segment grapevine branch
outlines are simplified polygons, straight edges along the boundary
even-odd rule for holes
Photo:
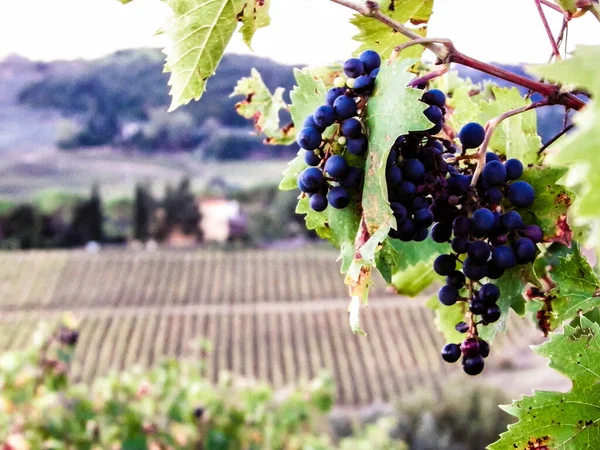
[[[537,92],[551,99],[553,104],[560,104],[572,109],[579,110],[585,107],[585,103],[571,93],[560,93],[560,86],[541,82],[528,78],[470,57],[457,50],[449,40],[447,43],[442,44],[424,41],[421,45],[433,52],[438,58],[440,63],[445,64],[454,63],[469,67]],[[423,37],[380,11],[379,6],[376,2],[370,0],[359,3],[353,0],[328,0],[353,10],[364,16],[375,19],[412,40],[423,39]]]

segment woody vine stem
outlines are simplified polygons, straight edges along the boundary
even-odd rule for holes
[[[353,0],[328,0],[334,3],[341,5],[380,22],[407,37],[412,41],[416,41],[435,54],[438,58],[437,64],[446,64],[455,63],[472,68],[542,94],[548,99],[548,104],[558,104],[570,109],[581,110],[586,104],[571,93],[562,93],[560,86],[553,84],[533,80],[468,56],[457,50],[451,41],[435,42],[429,41],[382,12],[375,1],[358,2]]]

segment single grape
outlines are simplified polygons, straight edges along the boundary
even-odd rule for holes
[[[356,78],[364,73],[364,66],[363,62],[359,59],[355,58],[352,58],[345,61],[343,68],[344,72],[348,77],[352,78]]]
[[[313,115],[315,123],[322,128],[326,128],[332,125],[335,121],[336,117],[335,113],[333,109],[330,105],[322,105],[316,109]]]
[[[412,183],[408,181],[403,181],[400,185],[399,189],[398,190],[399,194],[403,197],[410,197],[416,194],[416,186]]]
[[[308,168],[301,172],[298,178],[298,186],[301,191],[309,193],[315,193],[319,191],[323,185],[324,181],[323,173],[317,168],[312,167]]]
[[[461,350],[458,344],[451,343],[445,345],[442,350],[442,357],[445,361],[449,363],[453,363],[459,360],[461,356]]]
[[[318,129],[311,127],[304,128],[298,133],[297,142],[300,147],[307,150],[313,150],[319,147],[321,143],[322,139],[321,133]]]
[[[413,239],[416,242],[421,242],[425,240],[428,236],[429,232],[429,229],[427,228],[420,228],[416,233]]]
[[[482,318],[485,322],[492,323],[493,323],[499,320],[501,316],[501,310],[499,306],[497,305],[492,305],[488,306],[487,310],[483,315],[482,313]]]
[[[488,264],[487,273],[487,277],[491,279],[499,279],[504,273],[504,269],[499,268],[498,266],[493,263],[493,261],[489,261]]]
[[[484,367],[484,360],[481,355],[477,355],[472,357],[465,357],[463,360],[463,369],[466,374],[474,376],[479,374],[483,371]]]
[[[362,127],[361,122],[355,118],[351,118],[346,120],[342,124],[341,131],[343,135],[349,138],[359,138],[362,134]]]
[[[403,170],[403,174],[405,179],[414,183],[421,183],[423,180],[425,172],[425,168],[423,164],[417,159],[409,159],[404,161]]]
[[[391,148],[390,153],[389,152],[386,164],[387,166],[394,165],[396,162],[398,157],[398,153],[395,149]]]
[[[448,275],[446,279],[446,284],[454,286],[459,289],[463,287],[464,286],[466,282],[466,278],[464,274],[460,271],[456,270],[449,275]]]
[[[535,198],[535,193],[533,187],[529,183],[522,181],[516,181],[510,185],[508,189],[507,196],[508,200],[515,206],[524,208],[530,206],[533,202]]]
[[[456,265],[456,259],[454,255],[448,254],[442,254],[437,257],[434,262],[433,266],[434,270],[438,275],[445,276],[451,275],[455,271]]]
[[[492,253],[492,261],[498,268],[506,270],[512,268],[516,265],[517,261],[516,256],[512,248],[506,245],[502,245],[495,248]]]
[[[380,69],[379,68],[375,68],[369,75],[374,81],[376,79],[379,73]]]
[[[362,155],[367,150],[368,146],[368,141],[366,136],[362,135],[357,138],[351,138],[347,139],[346,147],[348,151],[352,154],[357,155]]]
[[[369,91],[373,89],[374,85],[374,80],[368,75],[362,75],[355,79],[353,88],[356,92],[361,94]]]
[[[463,271],[467,278],[472,279],[470,280],[478,281],[483,278],[487,276],[487,264],[479,264],[467,257],[463,263]]]
[[[337,155],[333,155],[327,159],[324,167],[326,172],[332,177],[336,179],[340,179],[345,177],[349,171],[349,167],[346,161],[343,156]]]
[[[418,228],[422,228],[427,229],[433,222],[433,214],[427,209],[420,209],[415,212],[414,217],[415,224]]]
[[[489,258],[491,251],[489,245],[483,241],[479,240],[470,243],[468,247],[468,257],[477,263],[485,263]]]
[[[349,204],[350,200],[350,196],[345,188],[339,186],[331,188],[327,196],[330,205],[334,208],[339,209],[343,209]]]
[[[455,286],[449,285],[444,285],[438,292],[438,298],[441,303],[446,306],[452,306],[457,302],[459,293],[458,294],[458,290]]]
[[[470,177],[460,174],[453,176],[447,180],[448,191],[450,194],[459,195],[459,196],[465,194],[469,190],[471,178]]]
[[[483,142],[485,137],[485,129],[479,124],[474,122],[470,122],[462,127],[459,133],[459,139],[464,149],[476,148],[480,146]]]
[[[532,240],[525,237],[523,237],[516,240],[513,247],[518,263],[523,264],[534,261],[536,254],[536,246]]]
[[[341,96],[346,92],[346,89],[342,87],[335,87],[333,88],[328,90],[326,94],[326,103],[331,106],[333,106],[336,99]]]
[[[317,166],[321,163],[321,158],[312,151],[307,150],[304,154],[304,160],[307,165],[312,166]]]
[[[501,162],[497,161],[491,161],[485,165],[482,174],[483,179],[491,186],[496,186],[501,184],[506,181],[506,168]]]
[[[417,230],[412,219],[408,218],[398,226],[398,231],[400,240],[407,242],[413,240],[416,235]]]
[[[482,286],[479,291],[479,295],[482,300],[487,303],[494,303],[498,300],[500,295],[500,291],[498,287],[491,283],[487,283]]]
[[[324,195],[317,193],[310,198],[310,208],[317,212],[321,212],[325,210],[327,207],[328,203],[327,199]]]
[[[543,241],[543,232],[541,228],[537,225],[527,225],[522,233],[523,236],[528,238],[530,239],[535,243],[539,243]]]
[[[425,109],[424,114],[429,121],[435,124],[442,120],[443,115],[442,110],[438,107],[434,105],[432,105]]]
[[[466,338],[462,343],[460,347],[463,355],[468,356],[474,356],[479,354],[479,343],[478,339],[474,338]]]
[[[393,165],[387,167],[386,172],[386,179],[388,186],[394,187],[399,185],[403,181],[402,172],[399,167]]]
[[[523,164],[519,160],[515,159],[510,159],[505,162],[506,174],[506,178],[509,180],[515,180],[521,177],[523,173]]]
[[[463,321],[456,324],[455,327],[456,331],[460,333],[466,333],[469,329],[469,325],[467,324]]]
[[[473,299],[475,300],[472,300],[469,308],[472,313],[476,315],[480,315],[486,312],[487,308],[486,304],[481,300],[477,299]]]
[[[466,236],[457,236],[452,240],[451,245],[452,250],[458,254],[463,254],[468,252],[470,242],[469,240]]]
[[[525,228],[525,225],[521,216],[518,212],[514,211],[510,211],[502,215],[501,221],[502,225],[506,231],[510,232],[511,231],[519,230]]]
[[[494,227],[495,223],[495,217],[492,211],[486,208],[481,208],[473,213],[472,218],[472,225],[475,232],[482,235],[486,234],[491,231]]]
[[[412,201],[411,205],[413,210],[416,211],[423,209],[428,209],[429,205],[426,198],[420,197],[415,197]]]
[[[503,196],[502,190],[499,187],[493,186],[487,189],[485,193],[485,197],[488,202],[492,204],[498,205],[502,202]]]
[[[324,128],[319,126],[315,121],[313,113],[305,119],[303,126],[303,128],[314,128],[318,130],[321,134],[324,130]]]
[[[369,73],[379,68],[381,64],[381,57],[376,51],[372,50],[366,50],[361,53],[358,59],[363,63],[364,69],[367,73]]]
[[[360,187],[363,177],[363,170],[355,167],[350,167],[348,172],[345,177],[340,180],[340,185],[347,189],[354,189]]]
[[[490,351],[490,347],[488,343],[485,340],[481,339],[479,341],[480,350],[480,354],[483,358],[487,358],[487,356],[489,356]]]
[[[492,161],[500,161],[500,159],[498,155],[492,152],[487,152],[486,155],[486,164]]]
[[[441,91],[437,89],[431,89],[423,94],[422,99],[423,102],[430,105],[434,105],[440,108],[444,107],[446,100],[446,95]]]
[[[407,217],[407,211],[405,207],[405,206],[400,203],[396,202],[392,202],[391,201],[390,206],[397,221],[398,222],[403,222]]]
[[[452,233],[452,228],[447,222],[441,222],[436,224],[432,227],[431,234],[432,239],[436,242],[439,243],[447,242],[451,237]]]
[[[443,121],[441,120],[437,122],[436,122],[433,127],[427,130],[429,134],[434,135],[435,135],[441,132],[443,128]]]
[[[459,216],[454,219],[452,227],[454,232],[456,236],[467,235],[471,231],[472,223],[471,219],[465,216]]]
[[[505,234],[501,234],[499,235],[493,236],[490,240],[491,243],[495,246],[505,245],[508,241],[508,236]]]
[[[352,117],[357,114],[357,105],[354,98],[344,95],[338,97],[334,102],[333,107],[336,114],[340,119],[347,119]]]

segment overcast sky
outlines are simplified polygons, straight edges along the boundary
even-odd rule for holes
[[[170,11],[160,0],[137,0],[123,7],[117,0],[2,0],[0,4],[0,58],[13,52],[34,59],[48,60],[98,57],[122,48],[164,46],[163,37],[152,37]],[[434,12],[430,25],[429,36],[452,38],[460,50],[476,58],[504,63],[531,62],[544,62],[550,54],[549,42],[538,17],[533,0],[436,0]],[[284,63],[297,64],[303,63],[320,64],[346,58],[357,45],[350,40],[355,31],[348,21],[350,15],[345,8],[323,0],[272,0],[272,25],[256,34],[253,45],[256,54],[269,57]],[[570,47],[578,43],[600,44],[600,24],[592,17],[573,20],[569,37]],[[248,53],[248,49],[237,33],[229,47],[229,52]],[[548,10],[547,15],[556,31],[560,26],[561,20],[559,13]]]

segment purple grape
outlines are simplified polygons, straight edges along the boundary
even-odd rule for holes
[[[333,109],[330,105],[322,105],[316,109],[313,115],[315,123],[322,128],[326,128],[332,125],[335,121],[336,115]]]
[[[343,68],[344,72],[348,77],[352,78],[356,78],[363,74],[365,69],[363,63],[360,59],[352,58],[347,60],[344,64]]]
[[[304,160],[307,165],[312,166],[317,166],[321,163],[321,158],[312,151],[311,151],[306,150],[304,154]]]
[[[328,90],[326,94],[326,103],[331,106],[333,106],[336,99],[341,96],[346,92],[346,89],[341,87],[335,87],[333,88]]]
[[[479,147],[483,142],[485,137],[485,130],[479,123],[472,122],[463,126],[459,133],[459,139],[464,149],[468,149],[475,148]]]
[[[492,253],[492,261],[498,268],[506,270],[514,267],[517,263],[517,259],[515,254],[512,248],[506,245],[502,245],[495,248]]]
[[[530,239],[535,243],[539,243],[543,241],[543,232],[541,228],[537,225],[528,225],[522,233],[523,236]]]
[[[519,160],[515,159],[510,159],[505,162],[506,174],[506,178],[509,180],[515,180],[521,177],[524,169],[522,164]]]
[[[441,91],[437,89],[431,89],[423,94],[422,101],[427,104],[436,106],[440,108],[443,108],[446,102],[446,95]]]
[[[311,127],[306,127],[299,131],[297,138],[297,142],[300,147],[307,150],[312,150],[316,149],[320,146],[322,139],[321,133],[318,129]]]
[[[330,205],[334,208],[338,209],[342,209],[349,205],[350,197],[347,190],[339,185],[335,187],[331,188],[327,197]]]
[[[343,135],[349,138],[359,138],[362,134],[362,127],[361,122],[355,118],[351,118],[346,120],[342,124],[341,131]]]
[[[508,189],[507,196],[508,200],[515,206],[523,208],[529,207],[533,202],[535,198],[535,192],[531,185],[524,181],[516,181],[510,185]]]
[[[346,145],[347,150],[352,154],[356,155],[360,155],[364,154],[368,147],[368,141],[366,136],[362,135],[357,138],[348,138]]]
[[[366,50],[362,52],[358,59],[363,63],[364,69],[368,74],[375,70],[379,68],[381,64],[381,57],[376,51],[372,50]]]
[[[349,119],[357,114],[357,105],[354,98],[344,95],[338,97],[334,102],[333,107],[336,114],[340,119]]]
[[[441,303],[446,306],[452,306],[457,302],[459,293],[457,287],[450,285],[444,285],[438,292],[438,298]]]
[[[442,350],[442,357],[446,362],[451,363],[457,362],[461,356],[461,350],[458,344],[451,343],[444,346]]]
[[[317,212],[321,212],[325,210],[327,207],[328,203],[327,199],[324,195],[317,193],[310,198],[310,208]]]

